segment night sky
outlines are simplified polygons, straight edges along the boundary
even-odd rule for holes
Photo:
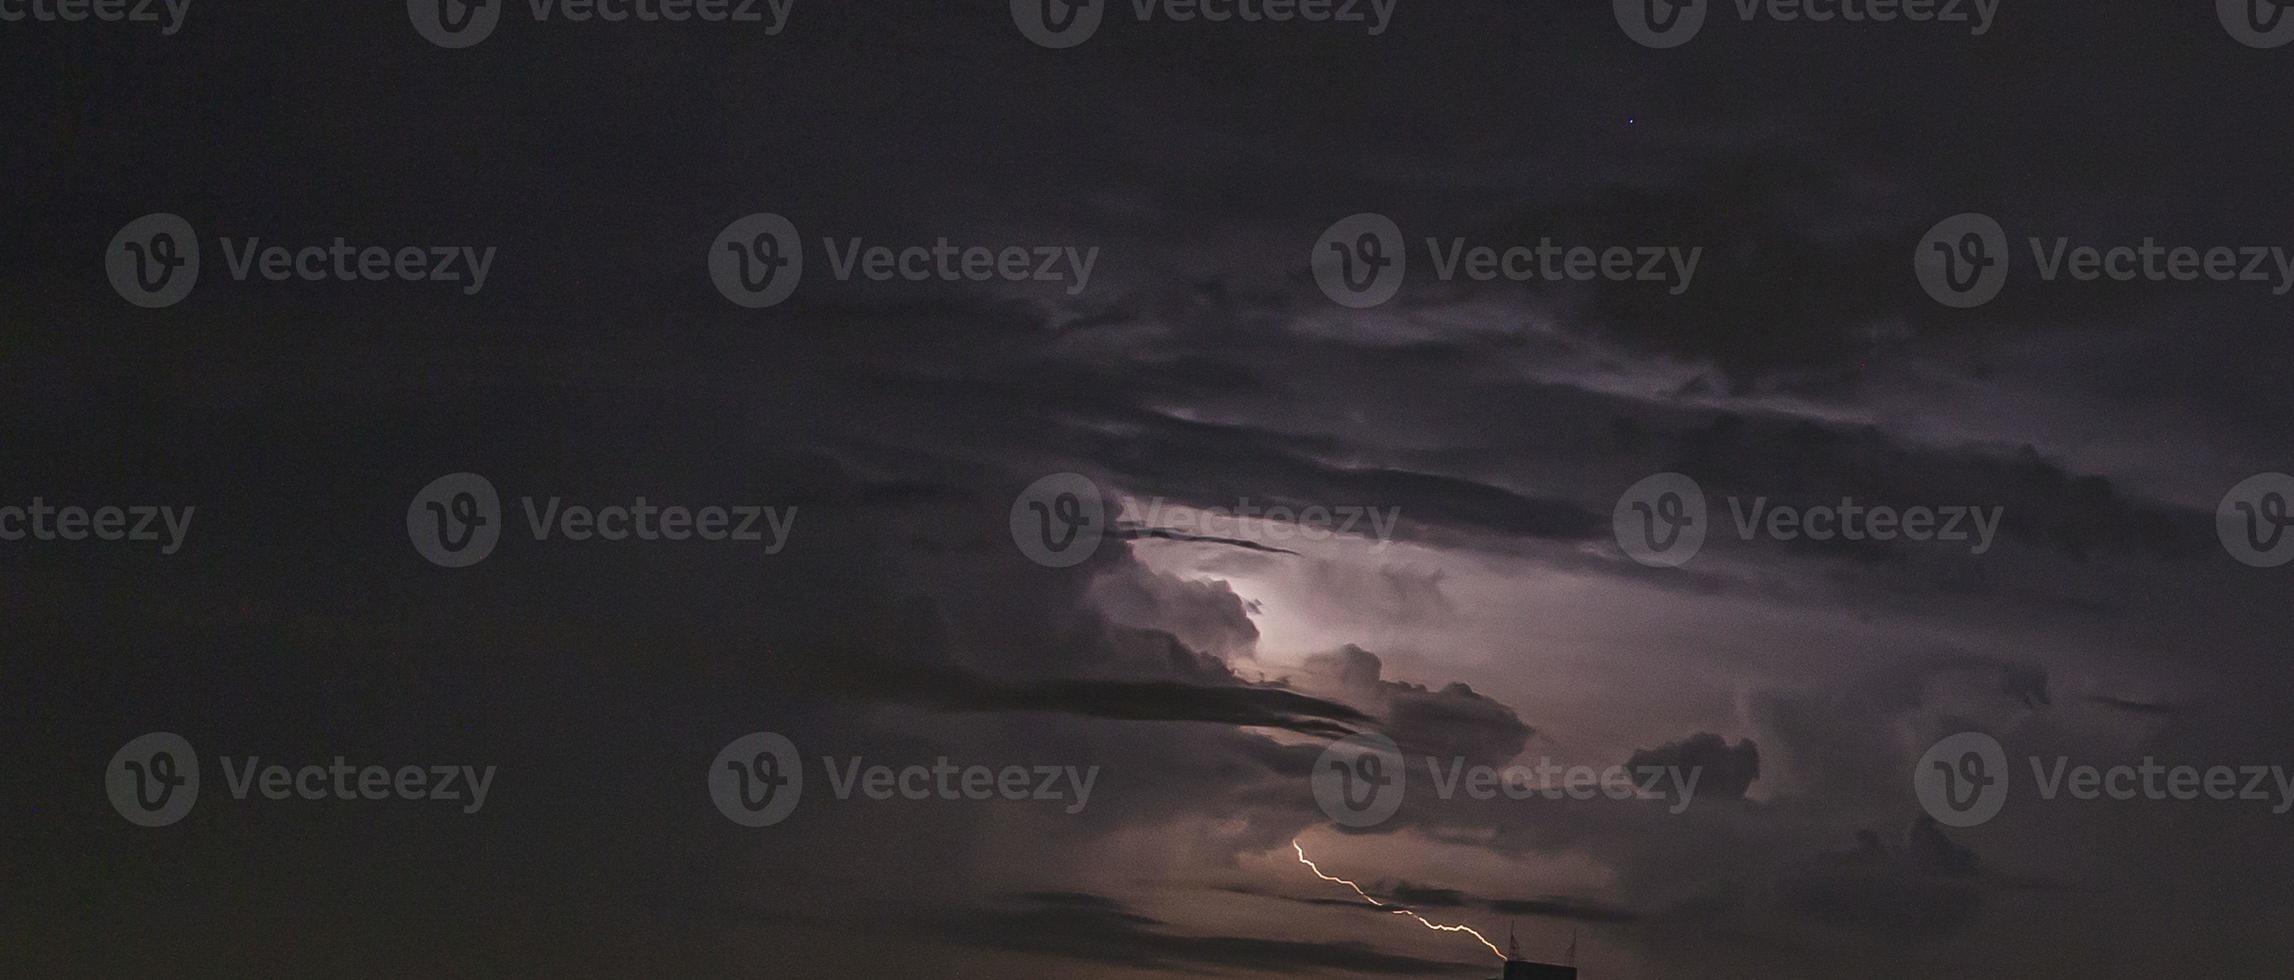
[[[426,5],[191,2],[180,26],[7,18],[60,0],[0,2],[0,731],[0,974],[23,976],[1493,977],[1500,957],[1454,924],[1596,980],[1728,977],[2286,977],[2293,944],[2294,609],[2293,519],[2294,329],[2294,48],[2241,43],[2238,3],[1955,3],[1974,23],[1791,20],[1719,0],[1677,47],[1636,43],[1627,2],[1339,1],[1363,21],[1187,20],[1113,0],[1072,47],[1032,42],[1028,2],[757,2],[758,23],[581,22],[496,0],[492,33],[456,49],[425,39]],[[1694,770],[1693,800],[1444,794],[1429,773],[1540,765]],[[756,514],[757,541],[536,535],[533,517],[635,503]],[[329,765],[492,771],[482,806],[402,790],[267,794],[248,767]],[[2261,797],[2041,793],[2057,766],[2257,769]],[[196,753],[197,805],[162,826],[138,826],[116,790],[146,733],[174,733]],[[1351,826],[1316,795],[1367,735],[1398,748],[1408,792],[1391,815]],[[1748,515],[1783,507],[1803,528],[1841,504],[1968,513],[1967,539],[1795,534]],[[180,215],[199,253],[189,293],[149,306],[115,283],[156,214]],[[24,533],[34,507],[193,508],[179,543]],[[1694,482],[1701,551],[1649,562],[1635,487],[1666,473]],[[469,472],[496,491],[491,552],[442,565],[422,529],[467,513],[433,482]],[[725,802],[752,732],[785,737],[803,784],[780,813]],[[1540,245],[1635,250],[1631,275],[1506,276],[1503,251]],[[897,770],[938,764],[1024,774],[1025,790],[903,798]],[[1954,821],[1922,787],[2005,779],[1996,816]],[[1974,250],[2005,278],[1980,303],[1923,286]],[[1381,303],[1332,290],[1334,261],[1401,261]],[[796,251],[784,297],[745,296],[723,276]],[[2176,247],[2233,254],[2237,275],[2160,276]],[[937,247],[961,252],[869,277],[866,248]],[[2122,248],[2128,275],[2077,276],[2081,247]],[[1971,770],[1957,746],[1960,732],[1995,741],[2007,767]],[[1362,214],[1390,221],[1400,251],[1361,252]],[[895,770],[887,800],[836,782],[878,764]],[[794,238],[759,252],[755,214],[779,215]],[[1200,520],[1248,505],[1296,520]],[[1501,253],[1480,279],[1455,242]],[[1086,544],[1042,559],[1058,526]]]

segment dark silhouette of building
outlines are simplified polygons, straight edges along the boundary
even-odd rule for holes
[[[1546,964],[1509,958],[1505,963],[1502,976],[1494,980],[1576,980],[1579,971],[1575,967]]]
[[[1579,972],[1574,965],[1566,966],[1547,964],[1524,960],[1521,956],[1518,941],[1509,930],[1508,952],[1502,975],[1492,980],[1576,980]],[[1573,936],[1570,946],[1568,958],[1571,963],[1575,962],[1576,940]]]

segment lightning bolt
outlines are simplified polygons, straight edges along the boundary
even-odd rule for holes
[[[1466,925],[1449,925],[1436,923],[1409,909],[1393,907],[1371,896],[1353,881],[1326,874],[1310,859],[1306,856],[1301,845],[1294,839],[1293,845],[1300,863],[1321,879],[1346,885],[1371,905],[1386,909],[1396,914],[1409,916],[1432,930],[1447,932],[1461,932],[1472,936],[1502,960],[1506,959],[1505,954],[1479,932]]]

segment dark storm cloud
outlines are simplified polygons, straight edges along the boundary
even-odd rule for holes
[[[1181,542],[1216,544],[1273,554],[1296,555],[1297,552],[1248,540],[1195,534],[1161,528],[1138,527],[1118,529],[1116,536],[1123,539],[1150,539]]]
[[[1686,772],[1693,771],[1700,775],[1697,793],[1719,799],[1741,799],[1760,774],[1760,759],[1757,745],[1748,739],[1731,746],[1720,736],[1709,733],[1700,733],[1687,739],[1654,749],[1635,752],[1627,762],[1628,768],[1636,769],[1651,766]]]
[[[1641,921],[1642,915],[1629,910],[1560,898],[1488,898],[1472,895],[1459,890],[1397,882],[1379,885],[1375,893],[1388,902],[1415,909],[1469,909],[1507,916],[1527,916],[1588,923],[1625,924]],[[1382,915],[1392,915],[1392,909],[1374,906],[1357,899],[1289,895],[1256,888],[1230,886],[1219,889],[1229,893],[1274,899],[1304,905],[1355,910]]]
[[[1462,394],[1493,415],[1562,418],[1603,433],[1593,452],[1570,448],[1578,466],[1613,465],[1620,452],[1641,460],[1642,473],[1671,469],[1693,474],[1717,495],[1795,506],[1833,505],[1843,498],[1999,509],[2002,546],[2031,547],[2078,563],[2107,555],[2196,555],[2211,547],[2208,524],[2198,515],[2159,506],[2121,492],[2106,478],[2077,474],[2027,448],[1922,446],[1872,426],[1659,405],[1600,395],[1560,401],[1549,387],[1495,381],[1467,385]],[[1554,493],[1479,471],[1504,461],[1466,445],[1402,457],[1403,467],[1329,467],[1322,458],[1361,455],[1363,446],[1316,434],[1171,416],[1143,405],[1172,396],[1155,378],[1154,361],[1118,369],[1067,363],[1050,372],[1039,356],[975,361],[969,367],[996,377],[1011,371],[1015,388],[945,385],[943,401],[1046,411],[1045,428],[1070,452],[1095,461],[1128,490],[1202,507],[1228,507],[1240,500],[1287,505],[1360,501],[1400,508],[1400,538],[1493,547],[1510,538],[1564,542],[1606,539],[1605,510],[1617,486]],[[1962,592],[2030,588],[2011,581],[1997,581],[1975,562],[1931,562],[1911,542],[1796,540],[1781,548],[1850,559],[1935,589]],[[1325,346],[1305,339],[1287,346],[1263,334],[1223,345],[1218,356],[1241,369]],[[1727,580],[1693,571],[1658,579],[1707,591]],[[1213,398],[1255,401],[1254,394],[1231,390]],[[1609,569],[1625,577],[1650,578],[1636,567]],[[2093,601],[2061,596],[2066,605]]]
[[[1374,720],[1355,708],[1274,685],[1241,683],[1219,666],[1206,666],[1172,640],[1173,664],[1194,663],[1189,669],[1220,674],[1227,683],[1193,683],[1177,680],[1058,679],[1024,682],[1000,682],[960,668],[905,665],[854,654],[840,656],[816,673],[816,679],[850,697],[895,702],[954,712],[1046,712],[1125,721],[1203,722],[1244,727],[1268,727],[1327,737],[1345,737]]]
[[[1443,908],[1476,909],[1507,916],[1524,915],[1583,922],[1620,924],[1638,921],[1642,917],[1633,911],[1560,899],[1487,898],[1474,896],[1458,890],[1415,885],[1407,882],[1396,882],[1387,891],[1400,904],[1414,908]]]
[[[1406,522],[1469,528],[1493,535],[1564,539],[1584,539],[1607,527],[1606,516],[1573,501],[1536,497],[1460,476],[1390,467],[1336,466],[1315,457],[1316,451],[1342,452],[1345,444],[1244,426],[1203,423],[1134,410],[1109,419],[1125,426],[1121,436],[1098,435],[1075,447],[1134,482],[1140,492],[1160,494],[1199,507],[1231,507],[1246,498],[1262,505],[1351,504],[1399,508]]]
[[[2141,715],[2160,716],[2173,716],[2188,710],[2184,707],[2173,704],[2156,703],[2116,697],[2098,695],[2088,697],[2090,702],[2104,705],[2118,710]]]
[[[1306,942],[1227,935],[1201,935],[1173,931],[1167,923],[1131,911],[1122,903],[1101,895],[1062,892],[1012,895],[1011,907],[976,911],[943,923],[944,937],[950,943],[1137,968],[1173,970],[1260,971],[1290,973],[1338,970],[1393,976],[1453,976],[1488,967],[1384,953],[1359,941]]]
[[[1622,924],[1640,921],[1643,917],[1640,913],[1598,905],[1551,899],[1498,899],[1485,899],[1482,905],[1492,912],[1503,915],[1527,915],[1593,923]]]
[[[1939,650],[1906,664],[1899,669],[1870,678],[1863,692],[1889,711],[1903,710],[1940,696],[1965,699],[1960,703],[1983,701],[2035,710],[2052,706],[2047,669],[2035,663],[1974,655],[1958,650]]]
[[[941,704],[983,710],[1045,710],[1070,712],[1121,720],[1156,721],[1198,721],[1232,725],[1282,728],[1307,734],[1341,737],[1372,720],[1361,713],[1337,704],[1278,689],[1201,687],[1170,682],[1115,682],[1065,681],[1018,689],[973,692],[973,697],[958,695]]]
[[[2193,514],[2124,496],[2105,477],[2074,475],[2026,448],[1982,447],[1943,449],[1906,445],[1871,427],[1834,427],[1812,421],[1715,414],[1694,425],[1657,432],[1636,428],[1631,439],[1663,468],[1692,474],[1712,498],[1713,519],[1725,529],[1761,497],[1778,506],[1836,505],[1841,499],[1999,508],[2002,540],[2081,561],[2104,554],[2189,557],[2211,547],[2211,519],[2203,529]],[[1851,541],[1837,536],[1831,541],[1796,540],[1789,547],[1876,562],[1899,560],[1911,542]]]
[[[894,972],[820,902],[867,907],[894,891],[960,910],[1019,868],[1044,890],[938,921],[939,949],[1042,956],[1024,966],[1479,976],[1490,970],[1282,928],[1156,919],[1130,896],[1080,892],[1118,830],[1129,859],[1221,868],[1323,822],[1303,786],[1323,737],[1387,728],[1413,750],[1510,760],[1546,722],[1451,672],[1486,657],[1648,743],[1701,733],[1633,757],[1707,764],[1709,808],[1410,806],[1391,828],[1492,858],[1563,857],[1614,884],[1600,899],[1488,899],[1449,885],[1395,885],[1445,907],[1625,926],[1637,953],[1674,952],[1655,973],[1866,975],[1918,938],[1978,944],[1931,972],[2100,973],[2085,945],[2229,976],[2282,945],[2244,924],[2285,902],[2283,827],[2221,812],[2047,813],[2045,841],[2010,825],[1954,842],[1932,828],[1824,854],[1856,828],[1897,825],[1912,741],[1961,726],[2023,728],[2033,748],[2277,759],[2288,742],[2282,578],[2221,567],[2207,510],[2229,476],[2285,466],[2287,306],[2263,294],[2018,280],[1982,311],[1945,312],[1912,285],[1909,251],[1931,221],[1977,208],[2020,233],[2282,242],[2286,113],[2269,97],[2285,59],[2227,46],[2203,5],[2011,5],[1995,38],[1731,23],[1678,53],[1632,47],[1600,4],[1411,3],[1379,40],[1265,26],[1128,25],[1073,53],[1034,49],[995,4],[803,5],[785,38],[555,24],[445,53],[412,37],[399,10],[219,5],[166,45],[10,27],[0,51],[17,72],[0,256],[13,271],[0,372],[9,490],[189,496],[222,537],[197,563],[154,568],[34,552],[0,590],[27,771],[9,790],[25,843],[32,974],[167,973],[174,951],[238,973],[407,975],[455,961],[625,972]],[[1435,572],[1313,565],[1307,574],[1377,625],[1432,632],[1487,616],[1478,557],[1535,555],[1507,595],[1590,577],[1645,606],[1567,637],[1427,656],[1366,639],[1312,662],[1338,689],[1246,681],[1260,597],[1213,574],[1152,574],[1128,551],[1184,537],[1148,528],[1069,575],[1026,566],[1000,524],[1016,487],[1068,468],[1196,506],[1350,504],[1400,507],[1399,538],[1440,552]],[[473,830],[398,819],[212,820],[174,838],[131,838],[83,790],[118,736],[165,723],[220,744],[330,749],[322,736],[412,755],[504,757],[506,823]],[[728,736],[768,725],[818,751],[934,749],[999,761],[1059,752],[1110,769],[1102,806],[1049,828],[971,809],[886,814],[816,801],[778,836],[740,835],[698,802],[694,775]],[[416,563],[397,524],[414,486],[471,466],[518,492],[752,494],[803,512],[781,559],[513,548],[455,579]],[[90,260],[125,219],[165,208],[214,233],[500,243],[495,285],[462,306],[415,293],[209,288],[167,317],[119,307]],[[1609,506],[1633,477],[1682,469],[1716,494],[2003,506],[2001,561],[1923,564],[1902,543],[1716,547],[1709,566],[1656,572],[1606,554]],[[764,208],[789,213],[804,234],[1105,244],[1104,285],[1075,301],[935,284],[872,290],[829,280],[818,258],[794,301],[768,314],[728,309],[697,268],[714,229]],[[1705,247],[1693,289],[1414,286],[1374,317],[1333,309],[1302,261],[1320,229],[1357,210],[1391,211],[1411,234]],[[2101,880],[2131,911],[2002,908],[1997,868]],[[1909,655],[1813,617],[1840,607],[1920,634]],[[1729,661],[1719,603],[1761,613],[1760,654]],[[1684,607],[1695,669],[1640,648]],[[2105,848],[2129,827],[2207,844],[2198,854]],[[1232,559],[1323,563],[1251,541],[1220,540]],[[1693,943],[1708,920],[1745,942]]]
[[[1933,821],[1923,815],[1910,826],[1899,843],[1885,843],[1877,833],[1860,831],[1855,849],[1824,853],[1784,874],[1779,891],[1788,910],[1819,924],[1897,939],[1927,939],[1961,930],[1973,923],[1979,913],[1985,889],[1975,880],[1979,864],[1973,852],[1950,841]]]

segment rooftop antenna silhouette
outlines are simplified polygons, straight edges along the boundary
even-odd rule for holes
[[[1507,959],[1512,960],[1521,960],[1521,956],[1515,932],[1514,924],[1509,922]]]

